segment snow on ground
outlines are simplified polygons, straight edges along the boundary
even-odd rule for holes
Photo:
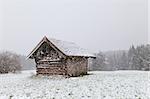
[[[53,76],[48,77],[40,76],[35,76],[35,72],[33,71],[26,71],[19,74],[1,74],[0,77],[0,99],[150,99],[150,72],[142,71],[119,71],[111,72],[113,71],[107,72],[101,71],[89,72],[90,75],[84,76],[85,77],[80,77],[64,78],[60,76]]]

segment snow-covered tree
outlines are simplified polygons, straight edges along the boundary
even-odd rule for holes
[[[134,45],[132,45],[129,50],[128,53],[128,57],[129,69],[131,69],[131,70],[135,68],[134,65],[135,67],[133,60],[134,62],[135,56],[136,58],[135,53],[136,51]]]
[[[137,46],[136,49],[133,45],[129,50],[128,54],[129,60],[129,65],[131,69],[140,70],[150,70],[150,45],[140,45],[142,46]]]
[[[128,59],[128,55],[126,51],[123,51],[123,52],[120,57],[119,61],[119,65],[118,69],[121,70],[128,70],[129,66]]]
[[[101,53],[96,54],[96,60],[93,60],[92,63],[92,70],[150,70],[150,45],[143,45],[135,47],[133,45],[128,49],[130,50],[123,50],[113,51],[109,51],[104,53],[100,52]]]
[[[148,45],[141,45],[143,46],[138,46],[136,50],[137,50],[137,52],[138,64],[140,65],[140,69],[147,70],[149,70],[150,64],[150,46]]]

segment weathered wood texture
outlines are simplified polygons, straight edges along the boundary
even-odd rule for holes
[[[41,74],[52,75],[66,75],[67,74],[67,70],[66,65],[50,65],[46,66],[40,65],[38,66],[37,67],[37,74]]]
[[[77,76],[85,74],[87,74],[88,60],[88,59],[84,57],[74,56],[75,57],[71,56],[65,56],[64,58],[63,54],[48,44],[50,42],[44,42],[35,52],[33,55],[34,59],[35,59],[36,65],[37,71],[36,69],[38,76],[39,74],[48,75],[64,75],[73,76]]]
[[[87,70],[88,64],[88,59],[87,58],[77,57],[70,57],[72,58],[68,58],[67,63],[67,65],[68,71],[67,71],[69,76],[77,76],[87,74],[87,72],[88,68]]]

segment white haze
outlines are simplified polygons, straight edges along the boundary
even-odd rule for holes
[[[133,44],[137,45],[142,44],[146,44],[148,41],[148,0],[0,0],[1,9],[0,10],[0,50],[10,50],[14,51],[18,53],[27,55],[36,44],[41,40],[44,35],[55,38],[74,42],[81,46],[94,52],[101,50],[103,51],[110,50],[127,49]]]

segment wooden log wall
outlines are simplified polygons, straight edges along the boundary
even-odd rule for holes
[[[43,64],[37,66],[37,74],[41,74],[52,75],[66,75],[67,73],[67,68],[65,64],[54,64],[48,65],[48,63],[46,67],[46,65],[41,65]]]
[[[71,57],[73,58],[69,58],[67,61],[67,65],[68,71],[67,71],[69,76],[77,76],[87,74],[87,72],[88,68],[87,70],[88,64],[88,59],[87,58],[79,57]]]

